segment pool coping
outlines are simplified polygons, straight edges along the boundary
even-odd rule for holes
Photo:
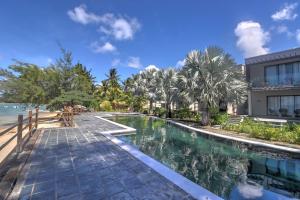
[[[129,144],[127,144],[119,139],[113,135],[117,132],[124,132],[124,129],[119,130],[99,132],[102,134],[115,144],[148,166],[177,186],[193,197],[199,200],[221,200],[222,198],[213,193],[197,184],[191,181],[182,175],[176,172],[163,164],[140,151],[136,148]],[[97,118],[106,121],[126,129],[134,129],[132,128],[112,121],[99,116],[94,116]]]
[[[206,134],[221,138],[228,139],[226,140],[231,140],[243,143],[245,143],[253,145],[267,148],[272,149],[283,151],[295,154],[300,154],[300,149],[288,147],[272,144],[262,142],[258,141],[250,140],[236,137],[224,135],[222,134],[216,133],[202,129],[192,127],[175,121],[167,119],[165,119],[166,121],[184,128],[186,128],[190,130]],[[160,119],[162,118],[155,117],[154,118]],[[153,117],[152,115],[151,117]]]
[[[133,128],[122,124],[117,123],[112,121],[99,116],[94,116],[97,118],[105,121],[115,125],[124,128],[122,129],[117,130],[105,131],[100,132],[103,134],[120,135],[126,135],[124,134],[128,135],[125,133],[131,133],[136,132],[136,129]]]

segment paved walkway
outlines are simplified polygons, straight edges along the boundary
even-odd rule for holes
[[[152,199],[156,200],[165,199],[176,199],[181,200],[193,199],[192,197],[144,164],[123,150],[98,132],[103,131],[120,129],[120,127],[89,115],[82,115],[76,118],[77,128],[59,128],[47,129],[39,137],[36,147],[32,153],[27,164],[22,173],[24,176],[24,180],[18,182],[11,197],[19,195],[19,199],[40,199],[44,200],[49,199],[90,199],[94,200],[101,199]]]

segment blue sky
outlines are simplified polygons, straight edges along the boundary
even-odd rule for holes
[[[233,56],[237,63],[244,63],[244,58],[300,46],[300,2],[294,1],[257,0],[247,1],[229,1],[212,0],[208,1],[188,0],[184,1],[168,0],[163,1],[135,0],[64,1],[54,0],[50,1],[30,0],[24,1],[8,0],[1,1],[0,12],[0,66],[5,68],[12,63],[14,58],[23,61],[45,66],[59,58],[60,53],[57,43],[61,43],[63,47],[73,52],[74,62],[79,61],[91,69],[98,82],[103,79],[109,68],[115,66],[119,71],[123,79],[151,65],[161,68],[172,66],[180,66],[184,61],[184,57],[190,50],[197,49],[201,50],[210,45],[218,45]]]

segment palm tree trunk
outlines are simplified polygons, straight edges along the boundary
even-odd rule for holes
[[[149,114],[151,114],[153,109],[153,100],[150,100],[149,103]]]
[[[208,106],[206,103],[205,106],[202,111],[201,125],[206,126],[210,123],[209,122],[210,119]]]

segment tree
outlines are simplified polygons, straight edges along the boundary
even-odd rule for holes
[[[74,74],[73,84],[75,84],[71,87],[76,90],[83,91],[84,91],[89,94],[92,94],[95,89],[95,84],[94,86],[95,78],[92,74],[90,69],[89,71],[85,66],[78,62],[73,68],[72,70]]]
[[[220,100],[231,101],[238,103],[243,102],[247,86],[242,77],[242,72],[235,68],[236,64],[229,54],[227,54],[220,48],[212,46],[207,48],[203,53],[199,51],[192,51],[187,55],[186,59],[186,63],[182,70],[187,72],[182,75],[189,79],[192,74],[194,83],[189,86],[188,85],[189,91],[194,91],[190,95],[195,95],[198,102],[199,109],[201,104],[203,108],[202,113],[202,124],[206,126],[209,122],[210,117],[209,114],[209,109],[214,107],[218,107]]]
[[[177,91],[177,85],[176,87],[177,81],[177,74],[176,70],[172,68],[167,68],[169,69],[165,69],[158,71],[158,79],[157,86],[159,89],[158,93],[160,97],[165,103],[165,108],[167,112],[167,117],[171,117],[171,104],[174,100],[175,95]]]
[[[1,87],[0,92],[2,93],[2,97],[5,102],[12,102],[25,103],[40,104],[46,101],[45,95],[45,91],[43,89],[43,83],[45,76],[44,71],[37,66],[33,64],[24,63],[16,60],[16,64],[9,66],[9,70],[0,69],[0,76],[2,79],[0,82]]]
[[[157,77],[158,71],[155,69],[147,69],[149,70],[145,70],[140,74],[141,78],[145,81],[140,82],[143,84],[144,95],[149,101],[149,112],[150,114],[153,110],[153,103],[157,100],[158,96],[157,97],[158,92],[157,81]]]
[[[63,108],[65,106],[69,106],[73,107],[76,105],[82,105],[86,107],[90,107],[93,103],[95,100],[93,96],[81,91],[74,90],[72,91],[64,92],[59,96],[50,101],[50,102],[47,107],[48,109],[53,110],[59,110]]]
[[[123,110],[128,107],[126,101],[129,100],[125,97],[126,95],[120,83],[120,79],[117,70],[118,69],[112,68],[107,75],[107,79],[103,80],[100,86],[96,88],[95,96],[98,98],[99,102],[108,101],[109,101],[112,106],[113,110],[119,110],[119,109]]]
[[[16,61],[16,63],[8,67],[8,69],[0,69],[0,89],[1,99],[5,102],[31,103],[36,104],[47,104],[53,99],[60,96],[63,93],[71,91],[78,90],[88,94],[92,94],[94,89],[94,78],[86,67],[79,63],[73,66],[72,61],[72,53],[61,48],[62,55],[55,63],[43,68],[33,64]]]

